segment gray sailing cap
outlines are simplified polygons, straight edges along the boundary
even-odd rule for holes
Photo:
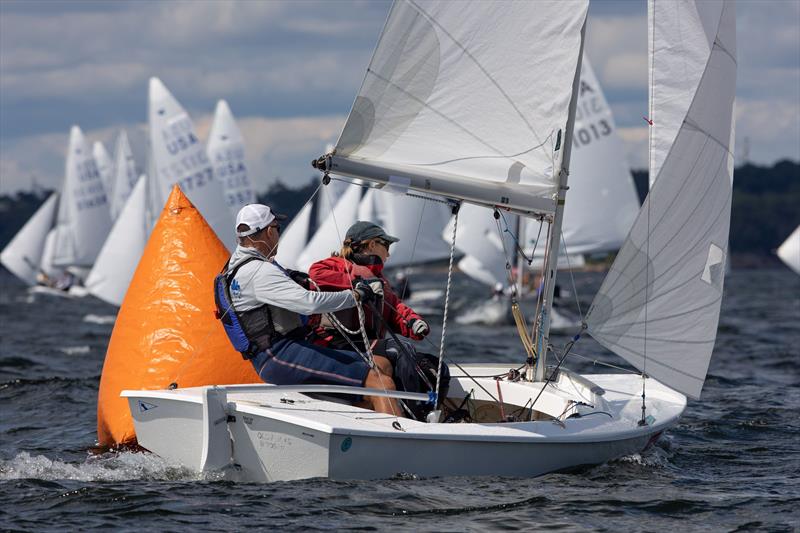
[[[387,235],[381,227],[371,222],[365,221],[358,221],[347,230],[346,238],[355,243],[375,238],[381,238],[390,243],[398,242],[400,240],[393,236]]]

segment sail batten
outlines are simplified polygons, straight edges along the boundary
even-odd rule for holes
[[[330,161],[330,171],[385,184],[399,177],[407,188],[490,207],[496,206],[524,214],[555,212],[556,173],[562,157],[562,135],[566,128],[573,83],[579,62],[581,32],[589,2],[580,1],[567,4],[543,0],[536,3],[537,16],[532,18],[530,4],[486,1],[462,2],[415,1],[394,3],[358,94]]]
[[[656,2],[657,16],[651,16],[651,30],[656,33],[650,43],[660,43],[654,54],[652,107],[657,110],[674,110],[675,101],[661,102],[671,90],[660,90],[659,81],[665,79],[660,67],[683,64],[684,42],[669,43],[687,37],[672,31],[676,20],[687,22],[683,27],[709,33],[689,36],[689,42],[706,43],[709,51],[685,114],[677,120],[679,127],[662,162],[656,152],[651,159],[651,172],[657,175],[633,227],[593,302],[586,320],[589,331],[596,340],[650,376],[693,398],[699,398],[714,346],[722,297],[728,244],[732,189],[733,110],[735,97],[735,20],[733,2],[725,3],[718,12],[720,16],[709,18],[709,7],[721,6],[715,3],[699,6],[692,2]],[[659,133],[656,123],[653,137],[661,143],[667,133]]]

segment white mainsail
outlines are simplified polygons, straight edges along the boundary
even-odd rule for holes
[[[111,221],[106,193],[94,160],[86,145],[83,133],[78,126],[72,126],[66,163],[65,178],[58,210],[53,265],[61,267],[91,267],[110,229]]]
[[[53,227],[58,206],[58,194],[53,192],[8,244],[0,254],[0,262],[10,271],[20,279],[30,285],[36,284],[44,249],[45,240],[47,235]]]
[[[114,174],[109,195],[110,208],[112,220],[117,220],[133,188],[136,184],[138,178],[136,166],[128,138],[127,133],[122,129],[117,137],[114,156]]]
[[[313,206],[313,202],[307,202],[295,216],[286,229],[282,232],[276,257],[277,262],[286,268],[293,269],[298,269],[297,261],[307,244],[310,234],[311,215]]]
[[[91,294],[113,305],[120,306],[145,247],[149,233],[147,211],[146,176],[142,175],[138,180],[106,240],[84,284]]]
[[[225,203],[221,183],[214,179],[213,171],[205,150],[198,138],[192,121],[188,114],[158,78],[150,78],[148,100],[151,161],[151,172],[147,174],[153,185],[150,189],[150,214],[156,216],[164,205],[173,186],[177,184],[200,212],[222,241],[228,246],[235,245],[234,219]]]
[[[92,154],[104,188],[107,198],[110,198],[113,185],[113,166],[111,158],[103,143],[97,141],[93,143],[92,150]]]
[[[680,128],[628,237],[595,299],[586,320],[589,331],[594,338],[648,375],[693,398],[699,398],[716,338],[727,254],[732,190],[733,152],[733,115],[736,75],[734,2],[724,2],[715,21],[702,14],[706,2],[657,2],[650,45],[657,42],[655,69],[672,68],[684,62],[678,41],[711,42],[713,46],[688,110],[679,120]],[[659,98],[662,93],[657,86],[651,93],[656,100],[651,104],[654,109],[663,109]],[[691,29],[704,34],[691,36],[686,33]],[[681,31],[676,31],[676,21],[681,21]]]
[[[296,264],[298,269],[305,271],[315,262],[330,256],[332,251],[337,251],[341,248],[347,229],[358,220],[359,207],[363,189],[360,185],[350,184],[336,205],[297,258]]]
[[[648,0],[649,52],[648,56],[650,97],[649,119],[652,123],[650,134],[650,147],[649,180],[652,187],[690,106],[708,62],[715,36],[712,30],[720,19],[724,0],[689,1],[678,10],[672,0]]]
[[[530,7],[524,2],[437,2],[413,1],[394,3],[359,92],[333,154],[327,161],[330,171],[489,206],[499,206],[526,213],[555,211],[556,174],[561,166],[563,137],[567,124],[573,84],[581,47],[581,34],[589,2],[537,1],[537,17],[530,17]],[[517,66],[530,64],[533,56],[541,69]]]
[[[792,233],[781,245],[777,250],[777,254],[780,259],[796,273],[800,275],[800,225]]]
[[[244,140],[226,100],[218,100],[206,150],[213,169],[214,175],[222,186],[226,203],[234,218],[242,206],[256,201],[256,197],[246,166]]]

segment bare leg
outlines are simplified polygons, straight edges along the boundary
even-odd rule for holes
[[[370,370],[365,381],[365,387],[383,390],[396,390],[394,382],[392,378],[392,366],[389,360],[382,356],[374,355],[375,368]],[[397,400],[391,398],[381,397],[366,397],[365,399],[374,411],[382,413],[391,414],[400,417],[404,417],[404,414]]]

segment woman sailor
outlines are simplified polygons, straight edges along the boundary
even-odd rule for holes
[[[368,303],[381,294],[381,283],[360,283],[345,290],[330,292],[309,291],[300,284],[305,276],[301,273],[286,270],[275,261],[280,231],[279,221],[286,216],[273,214],[268,205],[250,204],[243,207],[237,215],[236,228],[239,243],[222,272],[215,280],[215,294],[218,315],[234,347],[250,360],[259,376],[266,382],[280,385],[299,384],[330,384],[394,390],[390,363],[386,358],[375,356],[373,369],[355,352],[331,349],[308,342],[307,337],[311,331],[307,323],[307,315],[339,311],[354,307],[357,300]],[[379,397],[365,397],[364,407],[380,412],[401,415],[396,400]]]
[[[308,276],[320,291],[342,291],[366,282],[371,286],[377,285],[382,289],[374,291],[379,297],[363,306],[363,325],[356,309],[350,308],[315,318],[317,343],[340,350],[355,346],[361,352],[365,351],[363,327],[372,352],[388,358],[392,363],[395,383],[399,389],[411,392],[426,392],[433,390],[439,365],[437,357],[417,352],[413,344],[398,338],[396,334],[415,340],[421,340],[430,333],[430,328],[424,319],[411,308],[402,302],[383,275],[384,264],[390,255],[389,247],[399,239],[389,235],[378,224],[359,220],[348,229],[340,252],[311,265]],[[415,418],[423,420],[431,406],[419,402],[405,402],[404,405]],[[441,396],[446,398],[449,381],[449,370],[442,364],[442,384],[439,389]]]

